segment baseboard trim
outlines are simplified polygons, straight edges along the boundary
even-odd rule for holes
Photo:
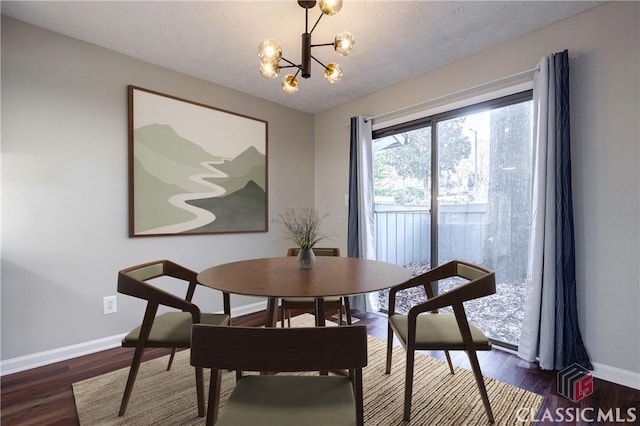
[[[116,335],[107,337],[77,344],[36,353],[9,359],[0,361],[0,376],[3,376],[78,357],[121,346],[121,342],[126,333]],[[232,308],[231,313],[232,317],[237,317],[265,310],[266,308],[266,300],[252,304],[243,306],[236,308]]]
[[[122,338],[127,334],[123,334],[111,336],[77,344],[36,353],[4,360],[0,364],[0,376],[11,374],[74,358],[117,347],[121,345]]]
[[[606,381],[638,390],[640,390],[640,373],[638,373],[599,363],[592,362],[594,369],[592,372],[593,377]],[[502,347],[498,345],[493,345],[493,349],[510,353],[517,356],[518,352],[508,348]]]
[[[594,377],[638,390],[640,390],[640,373],[638,373],[599,363],[592,362],[594,369],[592,373]]]

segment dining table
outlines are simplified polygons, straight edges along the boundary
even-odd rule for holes
[[[325,326],[325,313],[324,298],[332,296],[351,296],[383,290],[407,281],[411,276],[409,270],[397,265],[381,261],[348,257],[324,256],[317,256],[311,269],[303,269],[298,266],[297,258],[292,256],[242,260],[213,266],[202,271],[197,276],[197,280],[203,285],[219,290],[224,293],[263,297],[267,297],[266,326],[275,326],[278,299],[299,297],[314,298],[316,302],[315,321],[317,326]]]

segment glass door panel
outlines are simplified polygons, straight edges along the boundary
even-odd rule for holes
[[[437,195],[438,226],[437,237],[438,264],[454,259],[465,260],[482,265],[496,272],[497,293],[493,296],[469,302],[465,306],[470,320],[495,340],[514,346],[518,346],[523,315],[525,278],[527,265],[531,160],[531,102],[527,101],[478,113],[441,121],[437,125],[438,178]],[[450,284],[445,281],[439,284],[440,291],[446,290]]]
[[[431,246],[431,152],[432,141],[431,126],[421,128],[377,139],[373,143],[375,227],[376,237],[376,259],[407,267],[415,274],[430,268]],[[398,298],[397,304],[400,309],[408,308],[412,300],[424,300],[424,292],[417,294],[405,294]],[[379,292],[378,302],[381,309],[386,310],[388,306],[388,291]]]

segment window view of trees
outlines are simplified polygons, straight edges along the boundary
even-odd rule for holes
[[[420,206],[429,205],[430,201],[431,127],[426,127],[420,129],[387,137],[377,142],[376,160],[374,162],[374,193],[379,199],[387,199],[387,203],[411,206]]]
[[[429,205],[431,193],[431,126],[426,127],[387,137],[376,142],[378,147],[374,169],[376,182],[375,189],[375,196],[392,197],[396,203],[407,205]],[[463,132],[465,117],[460,117],[441,123],[438,128],[438,138],[448,142],[442,145],[438,154],[439,166],[445,179],[449,182],[449,193],[456,193],[460,192],[460,182],[456,182],[454,175],[461,160],[468,158],[471,152],[471,142],[469,136]]]
[[[484,105],[480,112],[445,115],[424,120],[424,126],[396,132],[374,140],[374,183],[376,214],[376,252],[379,259],[402,264],[417,274],[431,268],[432,254],[437,252],[437,264],[453,259],[460,259],[480,264],[496,272],[497,295],[470,303],[467,307],[469,318],[495,340],[512,345],[518,345],[524,305],[524,285],[527,267],[531,161],[531,105],[529,93],[492,107]],[[423,299],[425,294],[406,294],[397,301],[401,309],[410,307],[413,299]],[[438,207],[437,229],[432,229],[431,218],[432,206]],[[432,178],[432,153],[437,153],[435,164],[437,179]],[[379,300],[382,309],[386,308],[385,293],[381,293]],[[442,291],[446,290],[448,283],[440,283]],[[437,184],[436,191],[432,191],[433,184]]]

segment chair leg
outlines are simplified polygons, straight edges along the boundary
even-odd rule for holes
[[[221,384],[221,377],[220,370],[215,369],[211,369],[211,373],[210,384],[208,395],[208,403],[206,421],[206,426],[213,426],[217,419],[218,412],[219,406],[219,391]]]
[[[494,419],[487,392],[481,370],[475,350],[467,351],[468,357],[475,377],[478,388],[480,392],[483,403],[488,419],[490,423],[494,423]]]
[[[348,297],[344,297],[343,300],[344,303],[343,303],[345,311],[347,323],[348,325],[352,325],[352,319],[350,306],[349,299]]]
[[[406,365],[405,384],[404,407],[403,420],[408,421],[410,420],[412,400],[413,375],[414,367],[414,360],[415,354],[414,350],[407,348]]]
[[[171,352],[167,367],[166,371],[169,371],[172,365],[176,352],[177,352],[177,348],[173,347]]]
[[[198,412],[198,417],[205,417],[204,402],[204,388],[203,367],[195,367],[196,383],[197,402]]]
[[[454,374],[454,370],[450,356],[450,354],[448,350],[445,350],[445,356],[450,370],[451,374]]]
[[[125,414],[132,391],[139,369],[141,361],[144,351],[144,346],[138,346],[135,350],[130,369],[119,411],[118,416],[122,416]]]
[[[393,331],[390,325],[388,325],[387,349],[385,374],[390,374],[391,370],[392,359],[393,341],[394,336]]]
[[[284,328],[285,314],[285,310],[282,304],[280,307],[280,314],[281,324],[281,328]]]

